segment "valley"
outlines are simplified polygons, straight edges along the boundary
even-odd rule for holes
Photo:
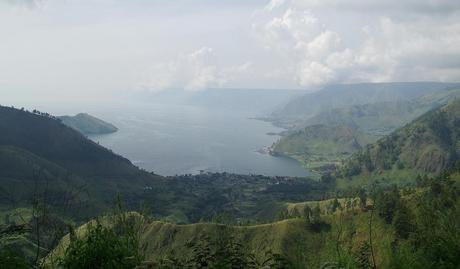
[[[460,269],[460,1],[448,0],[250,0],[240,1],[130,0],[0,0],[0,269]]]
[[[384,135],[357,126],[326,124],[309,125],[302,129],[288,130],[282,138],[268,150],[274,155],[281,155],[296,159],[313,172],[310,176],[263,175],[205,171],[193,174],[163,176],[136,166],[130,161],[95,142],[47,113],[35,113],[9,107],[0,107],[0,126],[4,132],[0,133],[0,179],[3,183],[0,188],[0,230],[2,246],[10,252],[0,252],[0,259],[15,259],[44,268],[67,268],[66,264],[84,262],[79,255],[103,257],[103,248],[119,246],[120,256],[127,251],[138,257],[133,261],[120,260],[116,263],[125,268],[183,268],[204,262],[213,268],[226,268],[238,264],[248,268],[318,268],[326,266],[350,268],[406,266],[420,269],[428,260],[437,263],[440,249],[428,247],[426,241],[451,240],[452,246],[441,256],[455,267],[457,260],[452,254],[456,247],[458,198],[459,171],[457,146],[460,100],[455,98],[457,90],[441,90],[420,96],[431,109],[407,124]],[[366,104],[366,111],[381,111],[376,115],[364,112],[360,115],[378,117],[392,114],[378,104]],[[93,240],[104,240],[85,254],[80,253],[94,235]],[[442,223],[451,220],[452,229],[439,228]],[[426,210],[443,214],[426,215]],[[411,255],[404,254],[412,248],[417,248]],[[427,219],[436,225],[426,225]],[[431,234],[428,239],[422,235]],[[442,234],[434,233],[442,229]]]

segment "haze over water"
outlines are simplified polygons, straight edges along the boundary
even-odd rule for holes
[[[289,176],[305,176],[309,173],[292,159],[271,156],[256,151],[270,145],[280,137],[266,134],[272,132],[277,133],[283,130],[269,123],[249,118],[257,116],[266,115],[300,92],[294,91],[279,90],[274,91],[254,90],[249,91],[237,90],[218,90],[188,94],[169,93],[138,98],[118,103],[105,102],[103,106],[90,105],[88,103],[70,107],[51,105],[40,108],[44,111],[50,111],[56,115],[71,114],[87,112],[113,124],[119,128],[118,132],[112,134],[90,136],[95,141],[132,161],[135,165],[161,175],[194,174],[202,171]]]

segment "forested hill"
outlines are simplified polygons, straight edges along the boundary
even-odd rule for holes
[[[7,145],[25,150],[47,160],[55,163],[65,168],[74,173],[90,176],[109,176],[116,177],[137,174],[138,170],[130,161],[118,155],[86,138],[81,134],[73,129],[63,124],[58,119],[48,115],[33,113],[8,107],[0,107],[0,145]]]
[[[162,177],[150,174],[137,168],[129,160],[118,155],[90,140],[75,130],[65,125],[58,119],[46,113],[37,112],[33,113],[23,110],[7,107],[0,107],[0,208],[31,207],[30,201],[39,197],[47,202],[50,207],[56,207],[65,214],[71,214],[74,219],[84,219],[99,213],[111,207],[117,194],[121,195],[124,199],[133,203],[138,203],[137,193],[141,193],[146,185],[159,185],[165,181]],[[70,211],[65,207],[72,207]]]
[[[413,174],[438,174],[442,171],[451,167],[459,157],[460,149],[458,143],[460,136],[460,99],[455,99],[448,104],[427,113],[423,115],[411,123],[397,130],[390,135],[383,138],[354,155],[345,165],[342,172],[347,177],[370,173],[375,174],[382,174],[390,172],[394,175],[410,172]]]

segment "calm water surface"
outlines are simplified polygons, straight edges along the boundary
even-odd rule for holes
[[[290,159],[275,157],[257,152],[257,150],[272,144],[279,137],[266,135],[270,132],[278,132],[282,130],[266,122],[250,119],[248,113],[223,109],[198,107],[183,105],[144,105],[133,107],[128,110],[124,109],[116,113],[104,113],[103,117],[117,126],[120,130],[114,134],[94,136],[90,138],[126,157],[138,166],[162,175],[171,175],[189,173],[197,173],[201,170],[217,172],[230,172],[248,174],[303,176],[308,174],[297,162]]]
[[[305,176],[309,174],[295,161],[287,158],[273,157],[256,151],[270,145],[280,137],[267,135],[268,132],[278,132],[283,131],[266,122],[250,119],[258,114],[264,106],[272,107],[269,102],[277,103],[277,98],[268,98],[264,101],[256,96],[246,99],[247,103],[240,106],[229,97],[222,98],[219,94],[218,98],[201,98],[198,105],[175,104],[162,102],[139,101],[114,104],[107,103],[103,106],[89,106],[67,107],[51,110],[55,115],[72,114],[79,112],[87,112],[116,125],[120,130],[114,134],[93,136],[89,138],[129,159],[136,165],[147,170],[163,175],[170,175],[192,173],[198,173],[202,170],[216,172],[230,172],[244,174],[283,175],[288,176]],[[51,111],[46,106],[43,111]]]

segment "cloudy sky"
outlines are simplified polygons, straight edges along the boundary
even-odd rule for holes
[[[160,91],[174,88],[195,91],[211,88],[279,88],[312,89],[331,83],[406,81],[460,81],[460,1],[450,0],[218,0],[0,0],[0,93],[4,96],[30,96],[47,95],[67,97],[116,96],[138,91]]]

